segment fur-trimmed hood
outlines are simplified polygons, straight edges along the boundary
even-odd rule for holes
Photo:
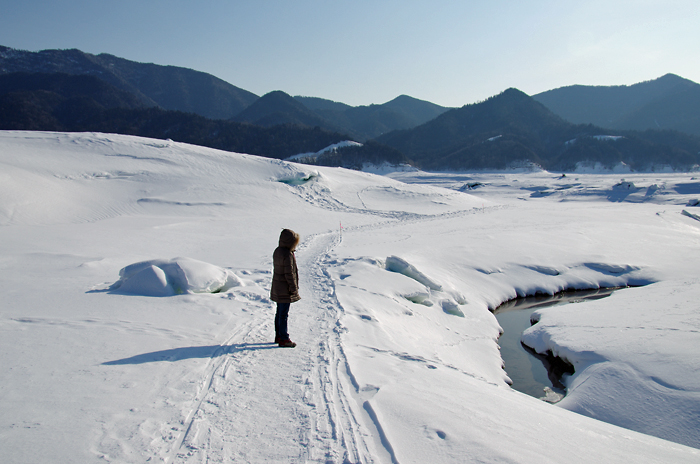
[[[283,229],[280,235],[279,242],[279,246],[290,249],[292,251],[294,251],[300,240],[299,235],[295,232],[289,229]]]

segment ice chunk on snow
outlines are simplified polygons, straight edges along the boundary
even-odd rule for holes
[[[242,285],[240,279],[230,271],[208,263],[188,258],[176,258],[169,260],[157,259],[135,263],[120,270],[120,279],[112,286],[112,290],[118,289],[123,292],[149,296],[165,296],[184,293],[214,293],[224,291],[236,286]]]
[[[401,258],[394,256],[389,256],[386,261],[386,269],[390,271],[399,273],[411,278],[428,287],[433,290],[440,291],[442,290],[442,286],[436,283],[419,271],[412,265]]]
[[[544,401],[552,404],[557,403],[563,399],[564,395],[556,392],[554,391],[549,387],[545,387],[543,391],[544,395],[540,399]]]

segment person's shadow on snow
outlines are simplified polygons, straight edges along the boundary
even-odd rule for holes
[[[185,359],[202,358],[212,358],[241,351],[260,350],[278,348],[277,344],[271,342],[267,343],[247,343],[228,345],[223,346],[219,345],[177,348],[147,353],[136,355],[131,357],[102,363],[102,365],[115,365],[140,364],[154,362],[173,362]]]

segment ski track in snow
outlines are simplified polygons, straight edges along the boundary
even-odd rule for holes
[[[303,299],[293,305],[290,314],[290,334],[300,345],[294,349],[282,349],[273,344],[267,334],[271,333],[271,313],[262,311],[251,323],[238,327],[219,350],[229,353],[224,356],[213,355],[181,432],[164,461],[169,462],[321,462],[376,463],[370,431],[364,424],[362,411],[352,397],[353,386],[345,372],[347,367],[340,345],[339,309],[331,279],[326,270],[330,250],[339,242],[337,233],[312,236],[304,241],[297,252],[300,272],[300,283]],[[256,419],[276,416],[274,424]],[[250,414],[251,409],[260,414]],[[257,301],[250,304],[261,306]]]
[[[290,335],[299,345],[294,349],[278,348],[271,340],[273,313],[269,310],[270,302],[249,300],[260,316],[236,329],[212,356],[190,410],[177,438],[162,437],[172,447],[163,460],[168,463],[213,462],[298,462],[365,464],[380,462],[397,462],[394,452],[369,402],[373,392],[362,392],[354,381],[342,347],[340,336],[344,330],[340,322],[343,309],[336,298],[334,283],[327,270],[338,263],[330,254],[343,238],[337,231],[305,238],[297,250],[302,300],[292,305],[289,322]],[[304,194],[304,185],[293,189],[305,201],[328,210],[373,214],[386,221],[346,228],[347,233],[401,226],[405,224],[494,211],[508,207],[503,205],[454,211],[438,214],[422,214],[394,211],[358,210],[332,198],[319,203],[319,196]],[[278,417],[274,424],[256,418]]]

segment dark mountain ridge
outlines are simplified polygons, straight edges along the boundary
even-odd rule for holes
[[[425,169],[501,169],[526,162],[536,163],[547,169],[569,171],[576,168],[577,163],[592,164],[599,163],[609,168],[621,162],[636,170],[654,169],[655,166],[668,165],[689,169],[700,162],[700,138],[669,132],[650,131],[646,132],[613,131],[592,125],[575,125],[554,114],[543,105],[519,90],[511,88],[483,102],[448,111],[431,121],[412,129],[393,132],[376,140],[400,151]]]
[[[67,130],[90,119],[103,110],[115,108],[136,109],[150,106],[134,94],[117,88],[98,78],[88,75],[11,73],[0,75],[0,128],[19,130]]]
[[[628,86],[590,86],[576,85],[550,90],[533,96],[533,98],[543,104],[552,111],[568,121],[577,124],[591,124],[613,129],[641,130],[652,129],[669,129],[700,135],[700,107],[696,104],[700,99],[700,84],[696,83],[673,74],[667,74],[657,79]]]
[[[405,95],[400,95],[394,99],[381,105],[383,107],[394,111],[401,112],[407,115],[412,119],[412,123],[416,125],[420,125],[433,119],[450,109],[427,101],[421,100]]]
[[[447,111],[449,109],[435,104],[404,95],[402,95],[384,104],[353,107],[345,104],[313,97],[293,97],[325,119],[334,127],[338,127],[350,134],[358,141],[364,141],[392,131],[411,128],[424,123]]]
[[[239,122],[246,122],[267,127],[284,124],[293,124],[302,126],[313,127],[317,126],[330,129],[339,130],[326,120],[297,100],[284,92],[280,91],[274,91],[262,96],[232,119]]]
[[[481,103],[450,109],[403,95],[385,104],[355,107],[318,98],[290,96],[278,90],[259,98],[205,73],[180,68],[132,62],[109,55],[90,55],[77,50],[48,50],[34,53],[0,47],[0,129],[10,129],[111,132],[162,138],[278,158],[316,151],[347,139],[366,141],[365,146],[339,150],[327,156],[317,157],[315,162],[357,167],[366,162],[404,162],[408,158],[424,169],[498,169],[524,162],[536,163],[548,169],[571,170],[579,163],[599,163],[609,168],[623,161],[635,170],[647,170],[666,165],[687,170],[700,163],[700,138],[672,131],[632,131],[568,122],[517,89],[510,89]],[[645,119],[661,127],[669,121],[692,126],[698,118],[699,85],[670,74],[657,80],[629,87],[643,104],[628,112],[631,103],[620,96],[615,89],[595,89],[607,94],[605,105],[628,111],[617,122],[632,126]],[[222,113],[246,101],[235,115],[244,123],[225,120],[216,121],[193,113],[195,109]],[[687,109],[687,114],[669,111],[669,101],[674,107]],[[15,70],[38,69],[45,73],[11,73]],[[667,119],[658,117],[664,109]],[[577,85],[573,93],[583,90]]]
[[[128,91],[142,100],[144,106],[159,106],[164,109],[169,109],[195,113],[213,119],[227,119],[237,114],[259,98],[252,93],[236,87],[209,74],[185,68],[134,62],[107,54],[93,55],[77,50],[45,50],[37,52],[22,51],[0,46],[0,75],[18,72],[33,73],[59,73],[75,75],[93,75],[118,88]]]
[[[0,76],[0,130],[27,130],[116,133],[163,139],[167,139],[231,151],[282,159],[301,153],[317,152],[329,146],[348,139],[348,135],[315,127],[303,127],[293,124],[287,124],[265,127],[244,123],[222,120],[212,120],[196,114],[145,106],[141,99],[94,76],[87,75],[11,73]],[[313,163],[359,168],[368,160],[380,164],[385,161],[405,162],[405,157],[397,151],[375,143],[371,143],[343,152],[333,153]],[[300,104],[288,97],[295,104]]]
[[[341,112],[353,107],[344,103],[316,97],[302,96],[295,96],[294,98],[311,110],[316,112],[329,110],[334,111]]]
[[[495,137],[507,135],[509,138],[527,140],[541,150],[543,146],[539,134],[550,131],[551,126],[557,128],[564,124],[563,120],[519,90],[511,88],[496,96],[492,97],[481,103],[469,105],[449,111],[428,122],[413,129],[394,132],[378,138],[377,140],[399,149],[411,157],[428,162],[430,158],[441,158],[463,149],[465,145],[474,145]]]
[[[47,74],[54,73],[95,76],[116,87],[131,93],[138,98],[145,107],[159,107],[164,109],[195,113],[211,119],[230,119],[258,124],[268,127],[279,124],[297,124],[306,127],[320,127],[349,134],[350,138],[363,141],[394,130],[413,127],[428,120],[446,109],[434,104],[402,96],[383,105],[356,107],[312,97],[296,97],[305,107],[293,106],[289,99],[273,94],[248,110],[253,105],[261,98],[252,93],[234,86],[209,74],[185,68],[135,62],[107,54],[92,55],[75,49],[67,50],[45,50],[37,52],[23,51],[0,46],[0,75],[18,72]]]

